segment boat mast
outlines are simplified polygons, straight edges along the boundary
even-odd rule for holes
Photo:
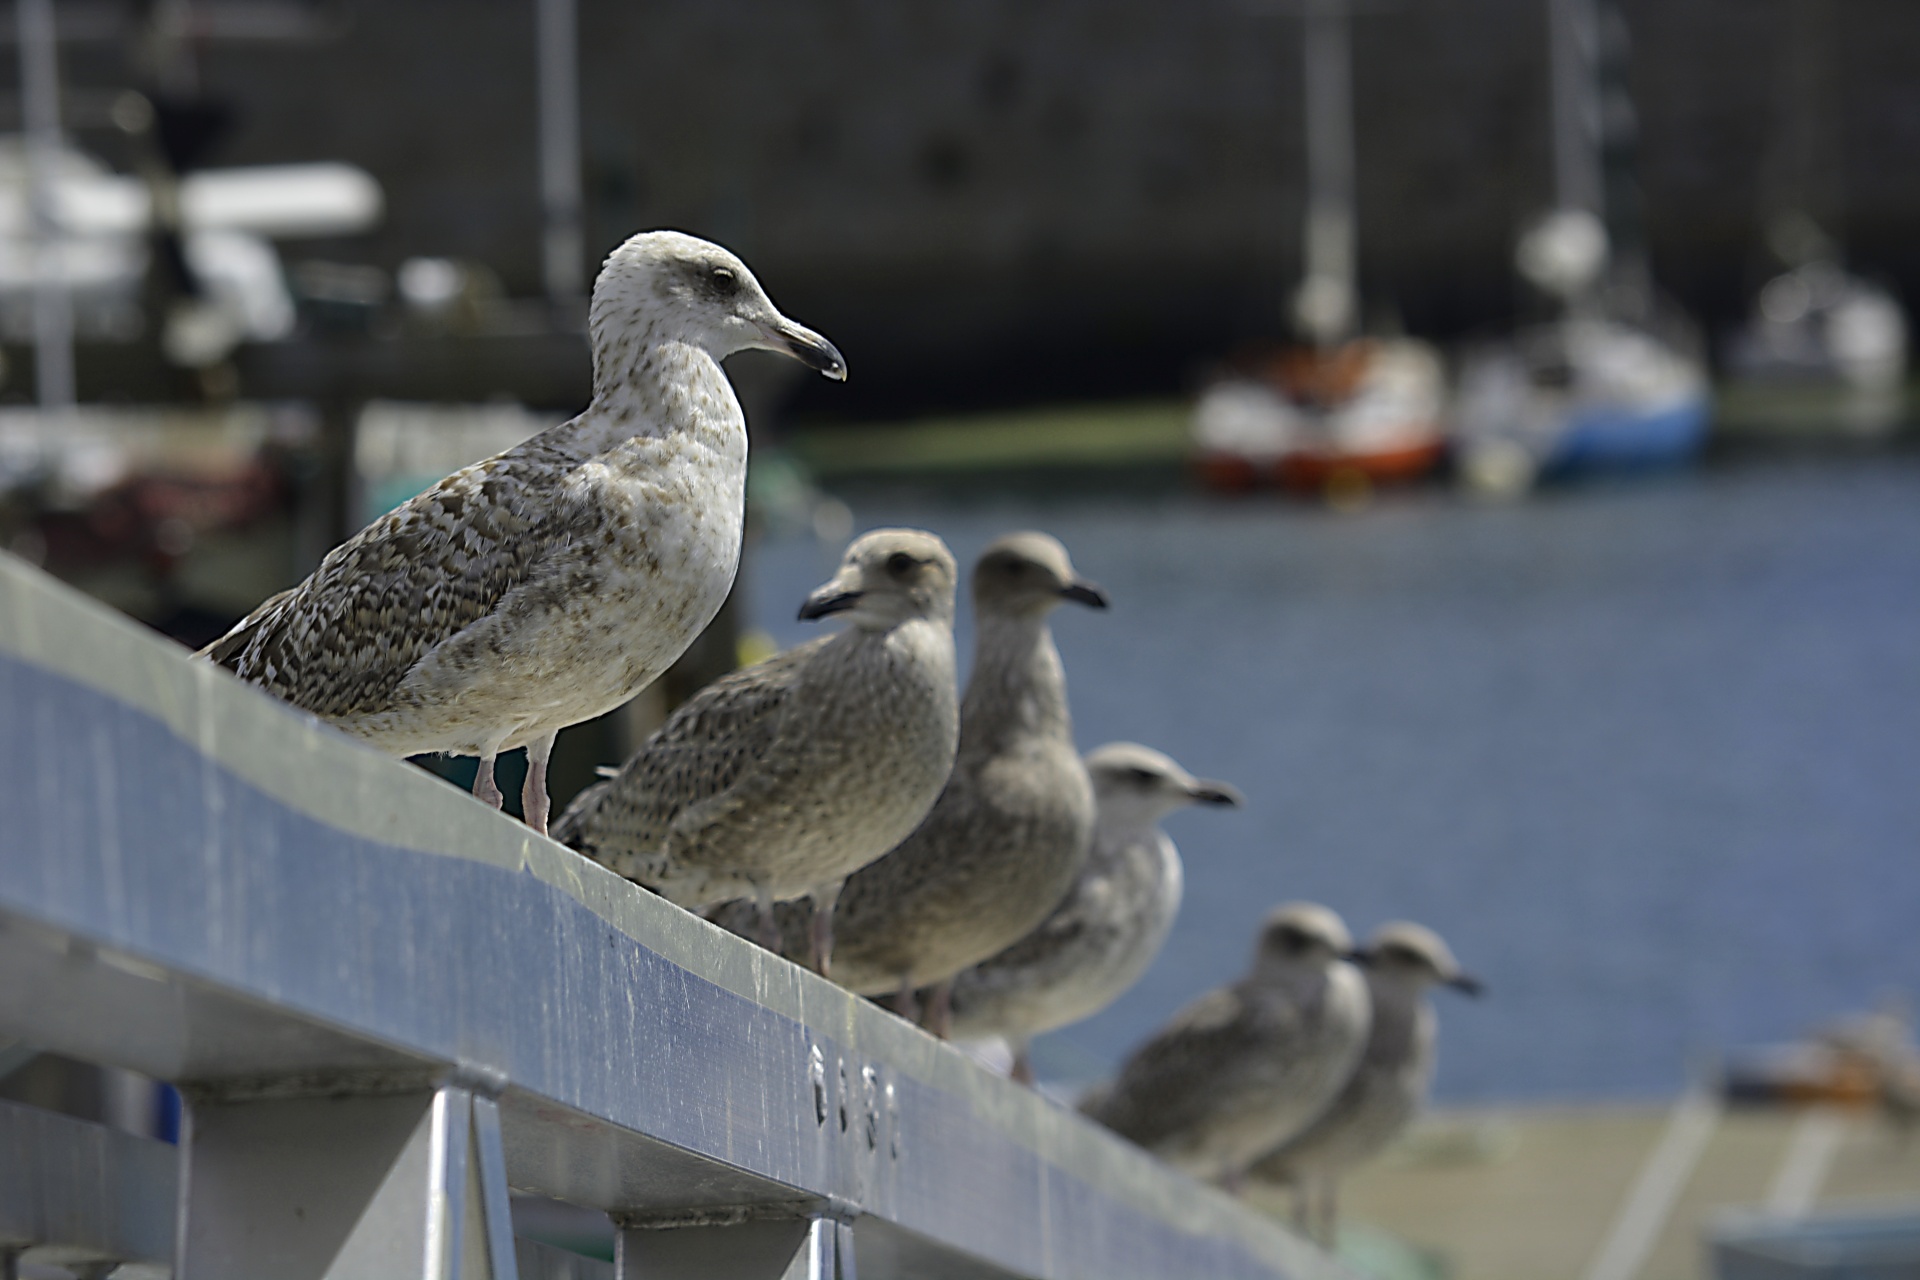
[[[1303,44],[1308,195],[1303,245],[1304,277],[1293,299],[1293,315],[1302,332],[1317,345],[1330,346],[1353,337],[1357,320],[1356,222],[1354,193],[1355,149],[1351,81],[1350,19],[1345,0],[1309,0],[1305,16]]]
[[[1582,212],[1604,219],[1604,189],[1601,164],[1601,107],[1598,80],[1599,39],[1598,16],[1593,0],[1548,0],[1555,206],[1557,211]]]
[[[52,0],[18,0],[16,14],[22,108],[26,140],[27,205],[29,209],[34,284],[32,308],[37,402],[43,410],[66,411],[75,405],[74,330],[64,231],[57,205],[62,149],[56,27]]]

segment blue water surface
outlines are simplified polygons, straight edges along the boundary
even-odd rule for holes
[[[1192,995],[1240,971],[1259,917],[1278,900],[1309,897],[1333,905],[1359,933],[1398,916],[1434,925],[1491,987],[1482,1003],[1442,994],[1441,1098],[1455,1100],[1662,1095],[1680,1086],[1690,1063],[1721,1048],[1788,1037],[1893,988],[1920,991],[1920,458],[1753,460],[1686,475],[1550,492],[1516,505],[1478,506],[1439,492],[1397,497],[1348,516],[1275,501],[1163,496],[943,496],[937,491],[854,496],[856,529],[904,523],[938,531],[966,563],[998,532],[1030,526],[1056,533],[1114,600],[1106,615],[1064,606],[1056,616],[1081,746],[1135,738],[1246,791],[1246,810],[1183,812],[1168,823],[1188,867],[1188,897],[1168,948],[1138,986],[1104,1014],[1041,1041],[1042,1074],[1094,1077]],[[747,567],[753,618],[785,645],[815,632],[791,619],[800,597],[829,574],[841,548],[792,537],[761,543]]]

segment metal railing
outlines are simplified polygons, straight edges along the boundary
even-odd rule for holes
[[[38,1177],[38,1207],[0,1206],[0,1252],[64,1246],[201,1280],[607,1275],[606,1266],[513,1238],[508,1187],[612,1215],[619,1277],[793,1277],[908,1277],[1263,1278],[1338,1274],[1335,1264],[1265,1218],[1167,1168],[1037,1094],[996,1077],[897,1018],[652,896],[422,773],[357,746],[11,558],[0,555],[0,1036],[177,1084],[187,1103],[179,1149],[24,1108],[0,1112],[0,1176]],[[92,1197],[98,1213],[62,1226],[60,1196]]]

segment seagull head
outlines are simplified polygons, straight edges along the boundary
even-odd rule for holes
[[[1352,937],[1341,918],[1329,908],[1315,903],[1293,902],[1276,907],[1264,921],[1257,948],[1257,968],[1324,970],[1337,962],[1354,958]]]
[[[976,563],[973,576],[973,593],[978,612],[1006,616],[1045,614],[1065,600],[1098,609],[1108,608],[1108,597],[1100,587],[1078,576],[1063,545],[1052,536],[1034,531],[1006,534],[989,545]]]
[[[1131,829],[1151,825],[1169,813],[1191,804],[1237,808],[1243,801],[1236,789],[1224,783],[1195,778],[1168,756],[1136,743],[1109,743],[1087,754],[1084,761],[1092,780],[1100,825],[1110,828],[1117,824]]]
[[[1420,989],[1435,984],[1449,986],[1471,996],[1480,996],[1483,991],[1482,983],[1462,968],[1445,942],[1432,930],[1413,922],[1397,921],[1383,925],[1374,932],[1362,954],[1372,982],[1396,982]]]
[[[594,286],[590,319],[596,352],[617,352],[622,336],[648,331],[698,345],[717,360],[754,347],[787,355],[830,378],[845,381],[847,370],[841,354],[825,337],[787,318],[777,309],[742,260],[721,246],[677,231],[651,231],[632,236],[610,254]]]
[[[941,538],[921,530],[892,528],[871,531],[852,542],[835,577],[809,595],[799,610],[800,620],[811,620],[846,612],[853,627],[880,632],[915,619],[930,619],[952,624],[957,568],[953,557]]]

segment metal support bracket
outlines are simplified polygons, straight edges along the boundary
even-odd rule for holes
[[[828,1216],[796,1219],[756,1219],[734,1224],[674,1227],[624,1226],[617,1233],[615,1280],[704,1280],[721,1275],[733,1280],[857,1280],[851,1225]]]
[[[178,1272],[202,1280],[243,1280],[268,1274],[290,1280],[406,1280],[517,1280],[497,1104],[464,1087],[445,1085],[433,1091],[396,1094],[225,1099],[208,1095],[189,1099]],[[395,1259],[416,1260],[400,1270]]]

